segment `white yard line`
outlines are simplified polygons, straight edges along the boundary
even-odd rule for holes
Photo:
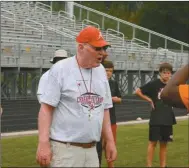
[[[18,136],[16,137],[20,136],[33,135],[38,134],[38,130],[30,130],[28,131],[13,132],[7,133],[1,133],[1,138],[9,137],[13,137]],[[138,121],[134,120],[132,121],[120,122],[116,124],[118,125],[124,125],[139,124],[147,123],[149,122],[149,118],[148,120],[144,120]],[[177,119],[175,120],[185,120],[189,119],[189,116],[180,116],[175,118]]]

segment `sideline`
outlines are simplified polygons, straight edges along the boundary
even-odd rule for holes
[[[38,130],[31,130],[27,131],[23,131],[15,132],[5,133],[1,133],[1,138],[11,137],[24,136],[29,135],[33,135],[38,134]],[[149,119],[145,120],[143,120],[137,121],[135,120],[123,122],[118,122],[117,125],[126,125],[139,124],[148,123],[149,121]],[[178,116],[180,117],[176,117],[177,122],[178,121],[183,120],[185,120],[189,119],[189,116]]]

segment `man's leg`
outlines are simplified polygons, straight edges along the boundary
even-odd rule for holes
[[[157,143],[158,139],[159,141],[160,135],[160,128],[158,126],[154,126],[150,125],[149,128],[149,141],[147,151],[147,167],[152,167],[152,163],[155,150]]]
[[[102,140],[101,138],[100,142],[97,143],[96,147],[98,155],[99,163],[99,167],[101,167],[102,155]]]
[[[115,144],[116,144],[116,136],[117,128],[117,124],[112,124],[114,125],[111,125],[113,135]],[[114,162],[109,162],[107,163],[109,168],[113,168],[114,166]]]

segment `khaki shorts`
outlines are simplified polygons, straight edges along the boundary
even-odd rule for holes
[[[52,159],[50,166],[51,167],[99,167],[99,162],[97,153],[96,148],[96,146],[89,148],[85,148],[74,146],[68,144],[60,143],[62,142],[51,141],[51,147],[53,156]]]

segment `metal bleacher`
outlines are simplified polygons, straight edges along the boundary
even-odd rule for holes
[[[150,71],[155,70],[160,63],[166,61],[172,63],[176,69],[180,67],[185,63],[188,56],[183,50],[182,51],[173,52],[166,48],[151,48],[150,43],[135,37],[135,36],[128,40],[123,33],[117,30],[110,28],[105,29],[97,23],[86,18],[82,20],[78,19],[74,14],[72,18],[66,11],[53,12],[51,6],[38,2],[34,3],[30,2],[1,2],[1,28],[2,60],[2,66],[10,66],[8,67],[16,66],[23,67],[21,66],[44,67],[50,67],[49,59],[57,48],[63,48],[69,52],[70,56],[75,54],[75,37],[82,28],[87,25],[93,25],[101,29],[104,36],[112,45],[108,52],[109,52],[109,57],[115,64],[115,69],[126,70],[145,70]],[[99,12],[75,3],[74,3],[74,7],[89,11],[90,12]],[[176,43],[180,44],[182,49],[183,45],[187,51],[188,49],[189,45],[176,40]],[[108,16],[100,12],[102,17]]]
[[[63,48],[67,50],[70,55],[72,55],[75,53],[74,46],[70,51],[71,46],[75,45],[74,36],[59,30],[50,25],[57,26],[57,18],[52,15],[49,16],[42,12],[32,4],[24,2],[3,2],[1,8],[1,41],[2,47],[1,54],[2,52],[1,63],[2,66],[13,67],[26,67],[37,68],[41,67],[44,68],[48,68],[51,66],[49,62],[50,59],[53,55],[55,50],[59,48]],[[29,7],[26,6],[29,5]]]

